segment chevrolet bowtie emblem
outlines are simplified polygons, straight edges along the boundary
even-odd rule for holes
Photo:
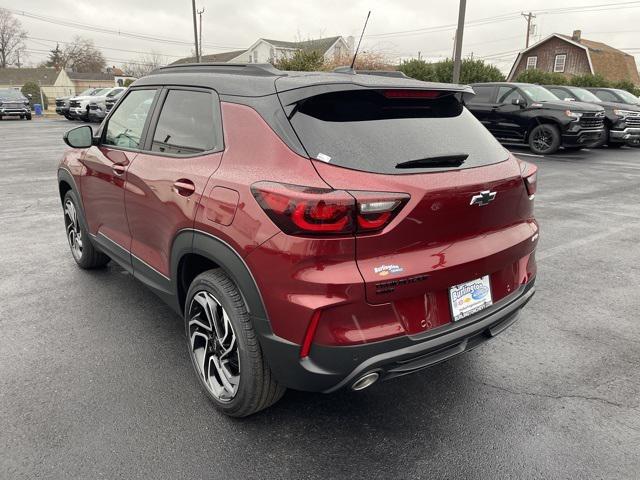
[[[471,198],[470,205],[484,206],[488,204],[496,198],[497,192],[493,192],[489,190],[481,191],[479,194],[475,195]]]

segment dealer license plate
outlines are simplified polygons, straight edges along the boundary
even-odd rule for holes
[[[478,279],[470,281],[454,286],[449,289],[449,294],[453,321],[458,321],[482,310],[492,305],[492,299],[489,276],[486,275]]]

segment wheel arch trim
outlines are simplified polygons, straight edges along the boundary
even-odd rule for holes
[[[194,254],[202,256],[218,265],[236,284],[242,295],[250,315],[255,321],[264,322],[270,331],[271,330],[263,298],[254,276],[243,257],[227,242],[216,236],[198,229],[182,229],[177,233],[172,246],[171,261],[171,277],[175,283],[175,293],[177,297],[180,278],[179,270],[182,259],[188,254]],[[179,305],[182,310],[184,305]]]

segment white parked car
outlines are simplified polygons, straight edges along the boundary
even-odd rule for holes
[[[91,102],[104,101],[109,93],[114,95],[120,93],[126,89],[123,87],[116,87],[114,88],[106,88],[98,90],[87,96],[79,96],[71,98],[69,102],[69,116],[74,119],[79,119],[85,121],[89,121],[89,106]]]

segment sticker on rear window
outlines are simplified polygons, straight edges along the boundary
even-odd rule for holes
[[[331,157],[323,153],[318,153],[316,158],[324,162],[329,163],[331,159]]]

